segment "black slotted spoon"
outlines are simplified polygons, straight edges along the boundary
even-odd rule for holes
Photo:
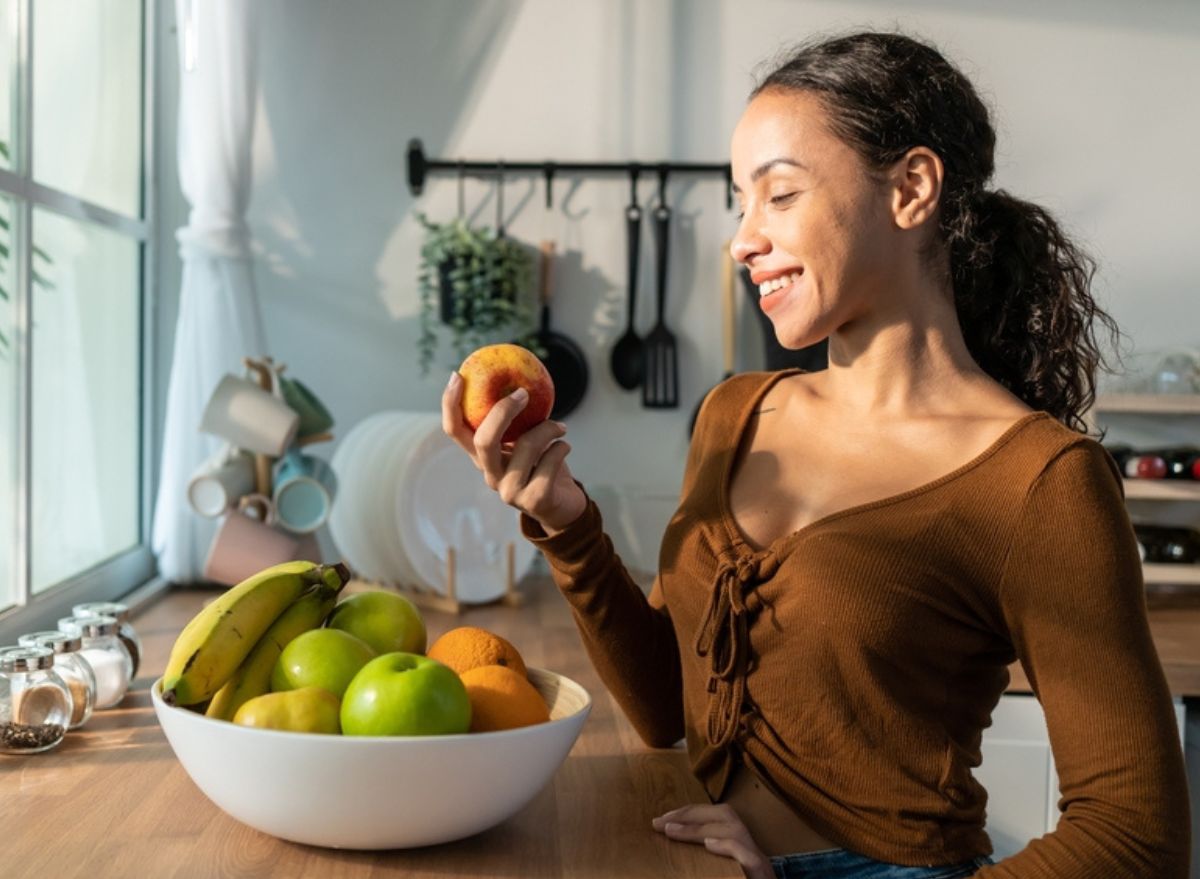
[[[675,335],[667,329],[664,321],[665,303],[667,288],[667,262],[671,212],[662,198],[654,210],[654,227],[657,263],[656,268],[657,290],[657,321],[644,339],[643,380],[643,406],[647,408],[678,408],[678,383],[677,347]]]

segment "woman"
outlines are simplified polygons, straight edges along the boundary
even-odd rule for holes
[[[1164,676],[1149,635],[1138,554],[1115,464],[1082,429],[1100,359],[1092,331],[1095,318],[1116,329],[1088,294],[1092,268],[1043,209],[986,187],[993,170],[994,135],[987,111],[964,76],[931,47],[897,34],[859,33],[802,47],[756,88],[732,139],[733,182],[742,210],[732,254],[751,271],[781,344],[794,350],[829,337],[828,370],[739,374],[716,388],[703,404],[686,465],[680,505],[664,536],[658,576],[648,600],[628,576],[603,532],[598,509],[569,471],[563,425],[545,422],[508,447],[497,440],[526,400],[521,391],[500,402],[473,436],[459,415],[460,380],[454,375],[443,399],[443,424],[505,501],[521,511],[524,534],[544,551],[599,672],[647,743],[664,748],[684,736],[694,770],[714,803],[679,807],[652,822],[657,831],[735,859],[749,876],[926,879],[956,877],[1185,877],[1188,854],[1188,806],[1182,757]],[[984,824],[985,792],[970,773],[980,762],[980,737],[1018,659],[1045,709],[1063,797],[1058,828],[994,866]]]

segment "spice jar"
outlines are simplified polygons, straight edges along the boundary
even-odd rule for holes
[[[135,629],[129,621],[130,611],[127,605],[116,602],[89,602],[75,605],[72,609],[72,616],[111,616],[116,618],[120,624],[118,636],[125,645],[131,657],[133,665],[133,677],[136,677],[140,664],[140,658],[142,647],[140,639]]]
[[[114,706],[121,701],[132,679],[132,658],[125,645],[118,637],[119,623],[116,618],[110,616],[66,617],[58,621],[58,628],[68,634],[76,633],[83,639],[80,653],[93,669],[97,684],[95,709],[100,710]]]
[[[35,753],[55,747],[64,737],[71,712],[71,698],[66,685],[53,669],[54,656],[49,648],[37,646],[0,648],[0,752],[15,754]]]
[[[97,693],[97,681],[92,667],[81,654],[82,640],[78,635],[59,631],[44,631],[22,635],[18,640],[18,646],[40,646],[49,648],[54,655],[54,670],[65,683],[71,696],[72,710],[68,725],[69,730],[80,727],[91,717]]]

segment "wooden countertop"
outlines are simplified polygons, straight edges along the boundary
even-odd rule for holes
[[[548,577],[528,577],[521,585],[530,601],[521,608],[473,607],[459,617],[426,610],[431,637],[459,624],[480,625],[512,639],[531,664],[552,668],[577,680],[593,695],[593,710],[575,747],[552,781],[522,812],[495,828],[468,839],[422,849],[381,852],[338,851],[287,843],[242,825],[213,806],[184,773],[160,730],[147,691],[164,666],[169,649],[180,628],[214,592],[177,589],[153,604],[134,620],[146,651],[140,677],[119,707],[95,714],[84,729],[71,732],[59,747],[42,755],[0,757],[0,870],[6,878],[55,876],[252,877],[460,876],[579,877],[741,877],[737,865],[695,846],[670,841],[650,828],[650,818],[685,802],[705,802],[703,790],[690,773],[683,749],[653,750],[643,745],[591,668],[566,605]],[[1174,696],[1200,696],[1200,596],[1149,596],[1151,628]],[[1010,692],[1029,691],[1019,665],[1014,665]]]
[[[431,637],[460,624],[480,625],[511,639],[531,665],[554,669],[580,682],[593,696],[593,709],[576,745],[549,785],[520,813],[500,825],[468,839],[420,849],[373,852],[330,850],[285,842],[242,825],[219,810],[195,786],[175,758],[157,722],[149,697],[149,684],[160,675],[177,632],[214,592],[177,589],[155,602],[134,620],[146,654],[135,686],[117,708],[95,714],[84,728],[70,732],[58,747],[44,754],[0,757],[0,872],[8,879],[20,877],[263,877],[343,877],[401,875],[408,877],[664,877],[741,877],[738,865],[699,846],[671,841],[651,828],[651,818],[683,803],[707,801],[702,788],[690,772],[683,748],[655,750],[643,745],[596,676],[582,647],[567,606],[548,577],[529,577],[521,584],[530,601],[522,608],[477,607],[457,617],[432,611],[424,612]]]
[[[1186,589],[1177,591],[1159,589],[1147,592],[1148,616],[1152,635],[1172,696],[1179,697],[1200,697],[1200,592]],[[1006,692],[1032,692],[1019,662],[1010,666],[1010,684]]]

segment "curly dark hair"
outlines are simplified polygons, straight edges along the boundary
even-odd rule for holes
[[[1093,333],[1096,320],[1109,327],[1116,355],[1120,331],[1113,319],[1098,306],[1088,290],[1097,265],[1065,233],[1045,209],[1002,190],[986,189],[994,170],[995,133],[987,109],[968,78],[932,46],[901,33],[859,32],[833,37],[814,38],[794,48],[753,88],[750,98],[770,89],[814,93],[825,111],[830,129],[859,155],[874,176],[895,163],[912,148],[923,145],[937,153],[945,168],[936,230],[923,256],[935,271],[947,261],[938,257],[948,248],[949,277],[939,279],[952,285],[957,314],[969,352],[986,373],[1035,409],[1047,411],[1067,426],[1086,434],[1084,414],[1094,404],[1097,369],[1109,370]]]

